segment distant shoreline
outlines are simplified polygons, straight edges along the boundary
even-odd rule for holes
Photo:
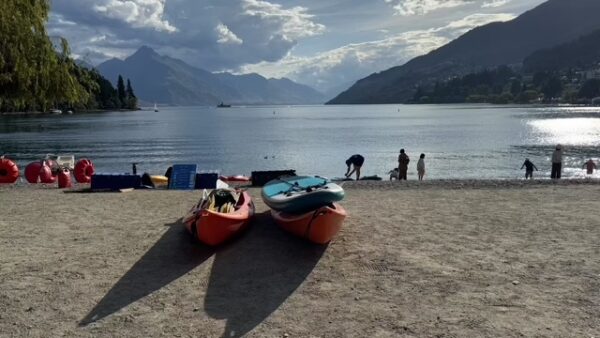
[[[38,112],[34,111],[32,112],[0,112],[0,116],[35,116],[58,115],[71,115],[64,112],[60,114],[55,114],[51,112]],[[104,110],[100,109],[80,110],[75,110],[72,115],[96,113],[115,112],[127,112],[143,110],[139,108],[134,110],[126,109],[114,109]]]

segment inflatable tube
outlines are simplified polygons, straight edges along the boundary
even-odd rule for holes
[[[92,175],[95,173],[95,168],[93,164],[90,160],[86,159],[80,159],[76,164],[74,170],[74,177],[78,183],[90,183]]]
[[[19,176],[19,170],[17,165],[11,160],[0,157],[0,184],[12,184],[16,182]]]

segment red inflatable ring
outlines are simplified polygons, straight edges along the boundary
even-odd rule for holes
[[[19,170],[17,165],[11,160],[0,157],[0,184],[12,184],[16,182],[19,176]]]
[[[78,183],[90,183],[92,175],[95,173],[95,168],[93,164],[90,160],[86,159],[81,159],[76,163],[73,174],[75,178]]]

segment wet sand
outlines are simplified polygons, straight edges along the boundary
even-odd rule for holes
[[[412,183],[345,183],[347,197],[342,203],[350,214],[340,235],[327,246],[316,246],[286,234],[273,224],[257,189],[249,189],[257,205],[257,215],[249,230],[235,241],[215,249],[193,243],[178,221],[199,197],[200,192],[138,191],[127,193],[64,193],[56,189],[0,187],[0,337],[237,337],[417,337],[599,337],[600,331],[600,184],[591,182],[456,181]]]

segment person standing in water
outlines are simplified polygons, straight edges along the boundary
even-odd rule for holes
[[[587,175],[593,175],[595,169],[597,169],[597,167],[595,163],[592,159],[590,159],[583,165],[583,169],[586,169],[587,173]]]
[[[356,172],[356,180],[360,180],[360,172],[361,168],[364,163],[364,157],[359,154],[355,154],[348,159],[346,160],[347,170],[346,174],[345,175],[346,178],[350,178],[351,175]],[[351,169],[351,165],[352,167],[352,171],[350,171]]]
[[[558,144],[552,156],[552,165],[551,178],[554,179],[560,179],[561,177],[562,165],[562,158],[563,154],[562,152],[562,148],[560,144]]]
[[[424,158],[425,160],[425,154],[421,154],[417,164],[418,180],[421,181],[424,179],[425,171],[425,163]]]
[[[527,158],[526,157],[525,161],[522,166],[521,169],[526,168],[525,178],[528,179],[533,179],[533,170],[538,171],[538,168]]]
[[[401,149],[400,152],[398,159],[398,167],[399,173],[398,180],[407,180],[407,175],[408,167],[410,160],[408,155],[406,154],[404,149]]]

